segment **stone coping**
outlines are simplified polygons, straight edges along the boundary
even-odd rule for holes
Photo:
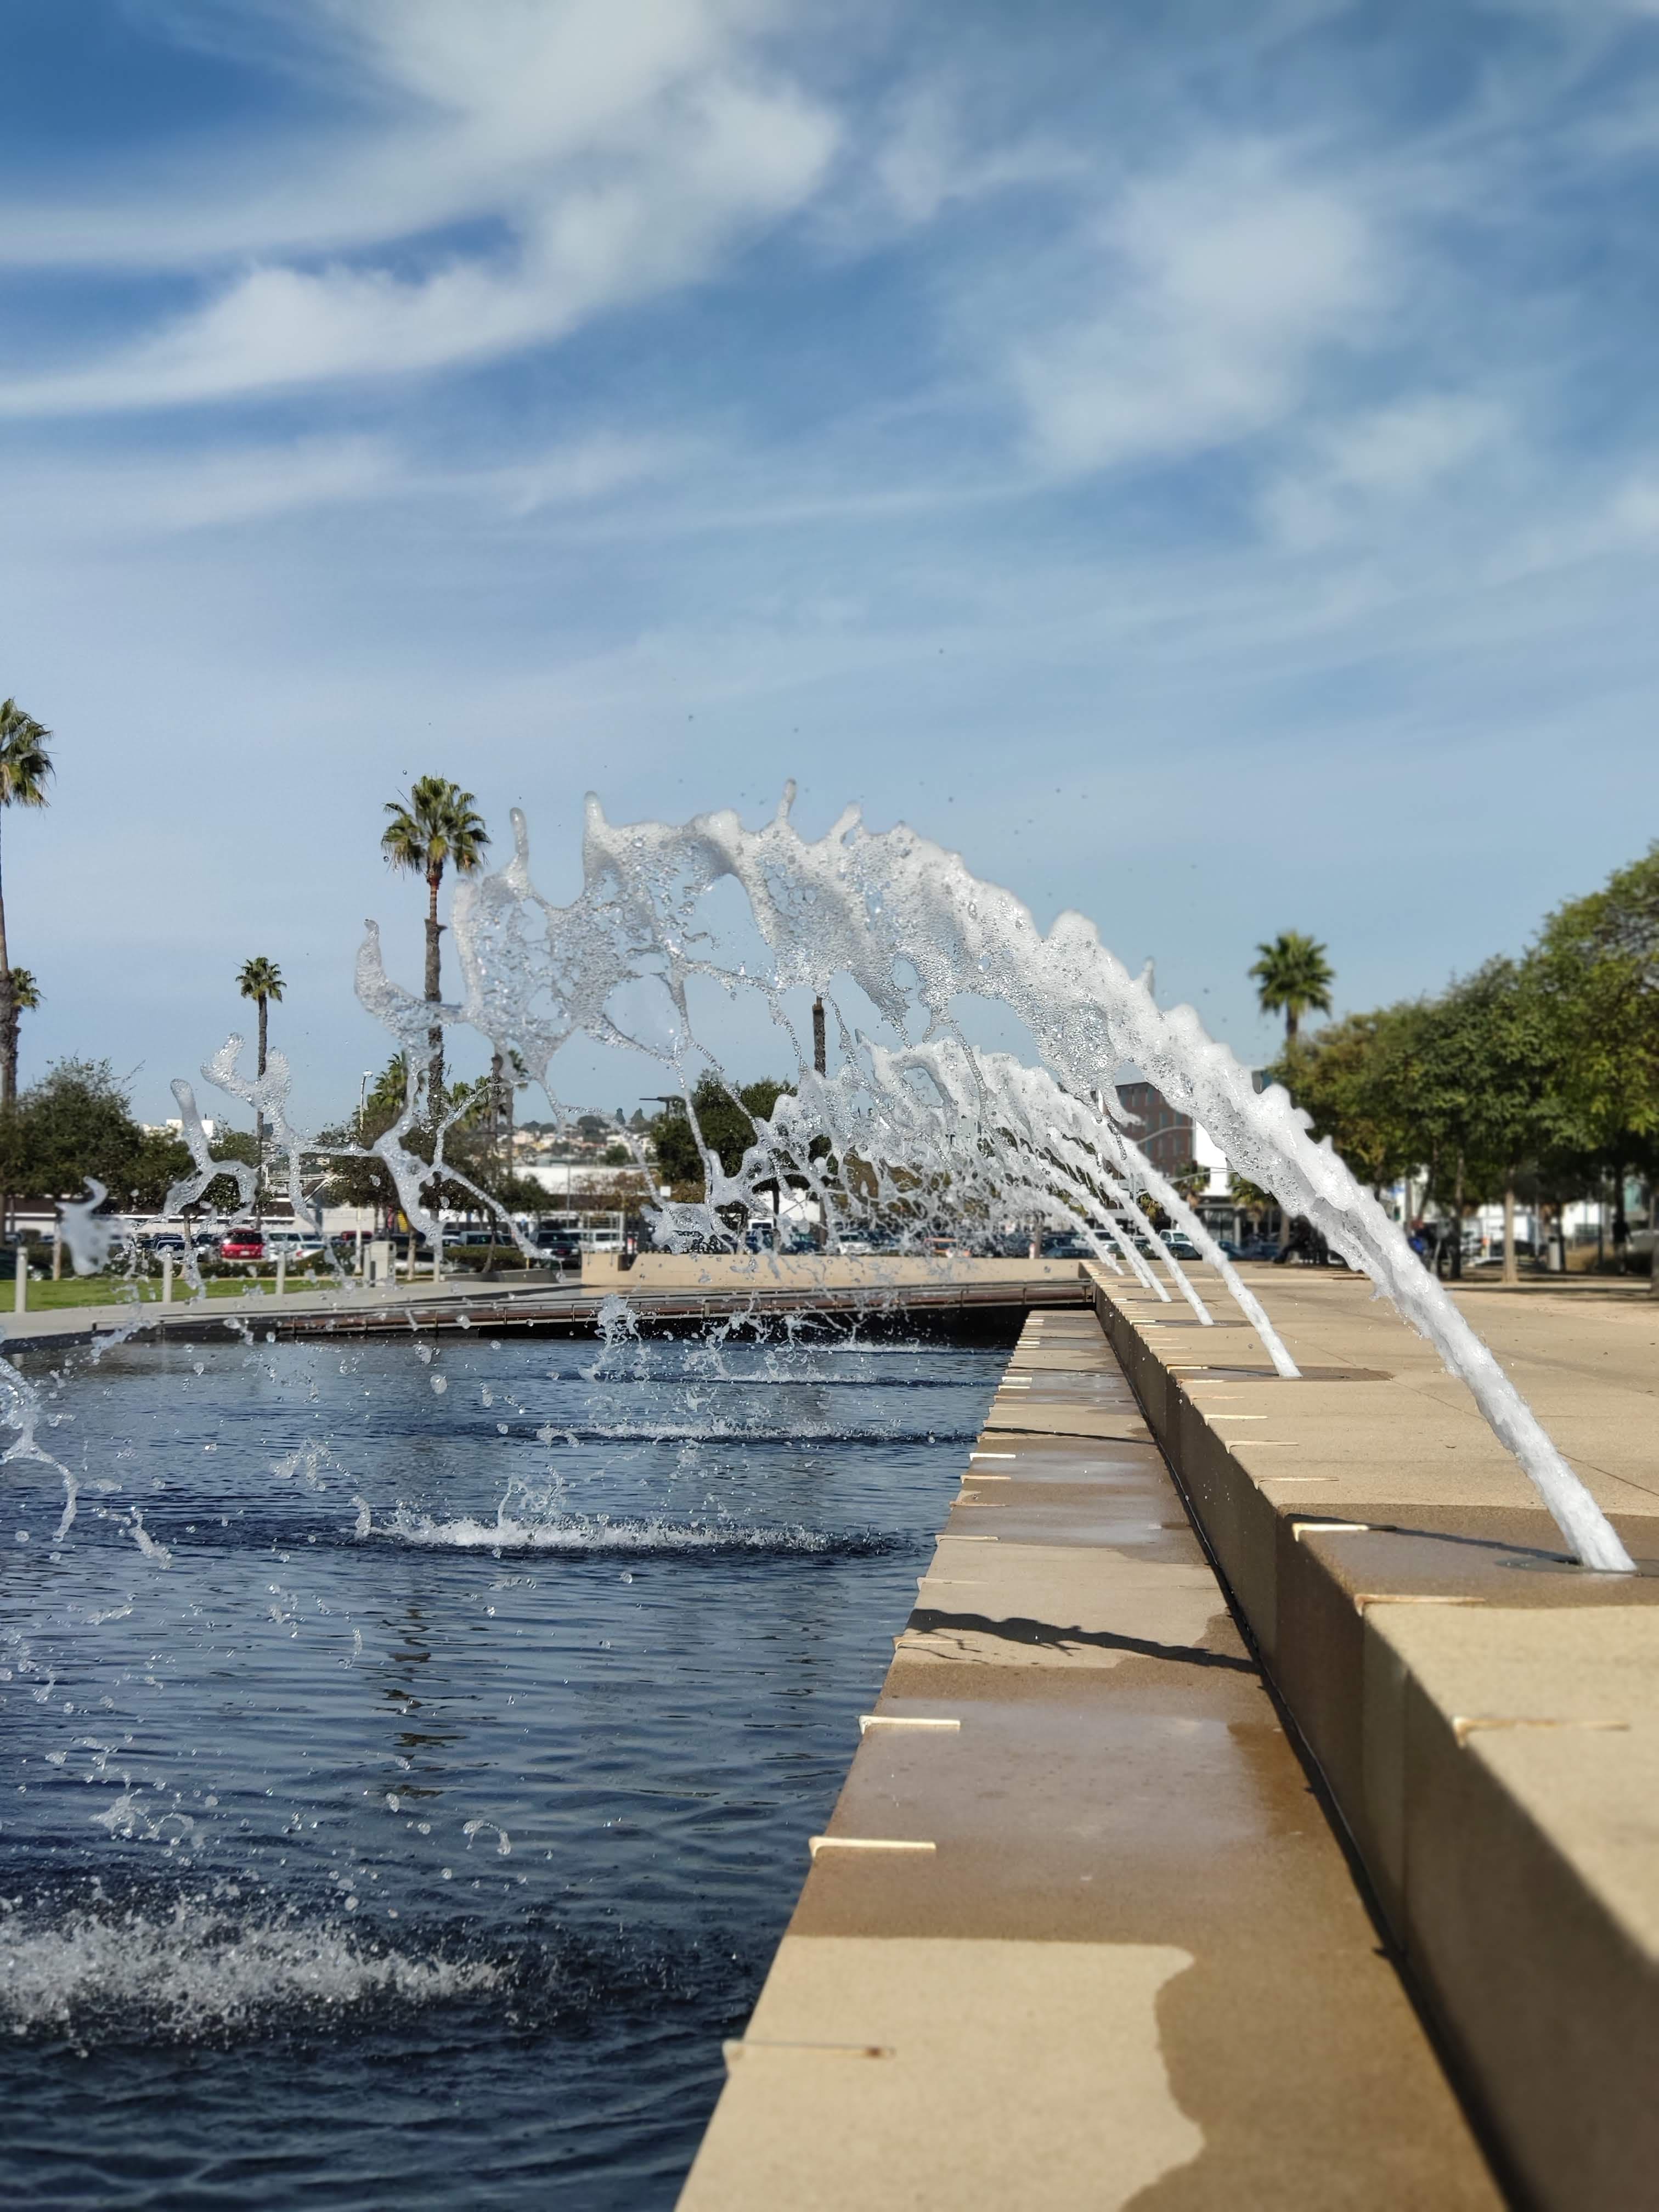
[[[1651,2205],[1659,2158],[1654,2052],[1659,2049],[1659,1469],[1653,1445],[1659,1310],[1481,1294],[1478,1324],[1614,1522],[1641,1570],[1635,1577],[1598,1576],[1574,1566],[1529,1486],[1436,1355],[1360,1282],[1263,1270],[1251,1280],[1307,1376],[1275,1377],[1253,1332],[1170,1332],[1163,1309],[1093,1267],[1085,1269],[1105,1330],[1284,1704],[1329,1789],[1387,1922],[1527,2202],[1562,2211]]]
[[[199,1340],[254,1330],[278,1334],[398,1333],[408,1328],[588,1333],[601,1318],[607,1298],[620,1296],[637,1319],[672,1323],[745,1313],[945,1316],[1086,1304],[1075,1263],[986,1264],[981,1270],[916,1261],[908,1273],[895,1280],[886,1262],[846,1261],[828,1267],[809,1261],[807,1274],[777,1279],[744,1266],[697,1283],[663,1283],[634,1270],[582,1282],[514,1274],[489,1283],[471,1274],[368,1290],[356,1285],[238,1297],[79,1307],[0,1318],[0,1349],[25,1350],[82,1343],[113,1333]],[[687,1260],[684,1267],[708,1267],[706,1260]]]

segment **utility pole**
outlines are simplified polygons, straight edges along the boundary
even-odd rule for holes
[[[498,1048],[492,1054],[490,1079],[489,1133],[491,1148],[500,1171],[504,1174],[510,1164],[511,1148],[511,1094],[505,1079],[505,1064],[502,1054]]]
[[[812,1011],[813,1050],[814,1069],[821,1079],[827,1074],[827,1050],[825,1009],[821,994],[814,998]],[[824,1214],[813,1230],[814,1242],[821,1251],[827,1248],[827,1200],[821,1200],[820,1204]]]

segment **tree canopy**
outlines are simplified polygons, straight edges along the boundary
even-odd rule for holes
[[[42,1200],[82,1198],[88,1177],[105,1184],[112,1205],[158,1208],[171,1185],[191,1170],[188,1149],[175,1136],[144,1131],[131,1115],[128,1095],[107,1061],[60,1060],[0,1115],[0,1163],[7,1188],[17,1196]]]
[[[55,770],[47,746],[52,732],[10,696],[0,702],[0,811],[16,806],[38,809],[48,804],[47,786]],[[7,936],[3,889],[0,889],[0,1106],[9,1105],[15,1098],[18,1055],[18,1014],[23,1001],[18,998],[15,978],[21,971],[12,966]]]
[[[1659,1164],[1659,844],[1615,873],[1601,890],[1567,902],[1547,916],[1522,957],[1495,957],[1438,994],[1330,1021],[1310,1036],[1291,1035],[1273,1070],[1363,1182],[1376,1187],[1420,1171],[1433,1198],[1455,1214],[1467,1204],[1517,1192],[1556,1205],[1599,1188],[1610,1175],[1620,1206],[1625,1174]]]
[[[725,1173],[734,1175],[755,1138],[755,1121],[769,1118],[780,1097],[794,1087],[774,1079],[763,1079],[731,1091],[720,1077],[709,1072],[700,1078],[691,1094],[691,1106],[706,1146],[717,1157]],[[660,1176],[677,1197],[696,1200],[704,1194],[704,1171],[690,1118],[682,1108],[671,1107],[652,1126]]]

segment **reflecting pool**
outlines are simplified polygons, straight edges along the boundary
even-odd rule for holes
[[[835,1336],[800,1342],[392,1340],[122,1347],[51,1386],[40,1441],[79,1486],[71,1525],[59,1468],[14,1460],[0,1481],[0,2159],[10,2204],[124,2208],[669,2205],[720,2084],[720,2039],[740,2030],[805,1870],[805,1839],[827,1817],[1006,1352]]]

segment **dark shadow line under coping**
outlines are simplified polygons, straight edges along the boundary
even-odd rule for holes
[[[1419,1540],[1448,1544],[1511,1556],[1521,1556],[1565,1568],[1577,1568],[1577,1562],[1562,1552],[1514,1540],[1372,1520],[1364,1524],[1367,1533],[1389,1534]],[[1287,1501],[1280,1508],[1285,1517],[1315,1534],[1328,1527],[1339,1531],[1352,1528],[1353,1522],[1339,1516],[1301,1512]]]
[[[911,1613],[906,1630],[923,1634],[939,1630],[979,1632],[1015,1644],[1054,1647],[1078,1644],[1174,1662],[1260,1675],[1255,1661],[1192,1646],[1173,1645],[1109,1631],[1089,1632],[1075,1626],[1063,1628],[1026,1617],[1014,1616],[997,1619],[975,1613],[954,1613],[918,1607]]]

